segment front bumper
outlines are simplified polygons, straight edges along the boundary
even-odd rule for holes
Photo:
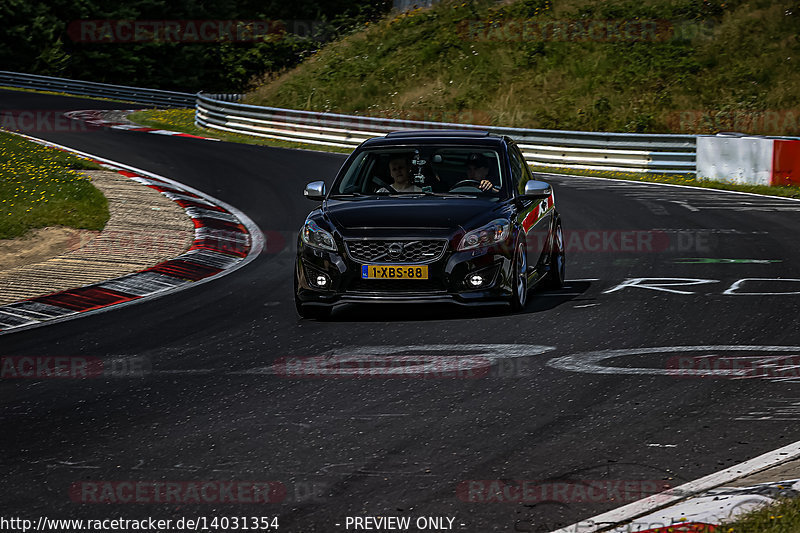
[[[428,266],[428,280],[366,280],[361,278],[361,266],[368,263],[354,261],[347,252],[337,253],[324,251],[309,247],[299,241],[295,273],[298,301],[304,304],[371,303],[399,304],[404,303],[451,303],[461,305],[494,305],[508,301],[512,293],[512,246],[504,244],[477,250],[453,252],[449,246],[443,256],[433,262],[421,263]],[[478,289],[467,285],[467,278],[479,272],[485,281]],[[321,275],[327,279],[325,288],[317,285],[315,281]]]

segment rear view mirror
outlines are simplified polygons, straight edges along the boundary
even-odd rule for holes
[[[326,187],[324,181],[316,181],[307,184],[305,188],[304,193],[305,197],[311,200],[323,200],[326,195]]]
[[[552,188],[548,183],[540,181],[531,180],[525,183],[523,196],[526,198],[535,199],[543,199],[549,197],[552,193]]]

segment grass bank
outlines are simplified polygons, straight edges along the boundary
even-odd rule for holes
[[[536,128],[657,133],[712,133],[720,130],[779,135],[800,135],[800,37],[800,7],[795,0],[589,0],[443,1],[433,8],[392,15],[324,47],[293,70],[271,78],[247,96],[247,104],[414,119]]]
[[[795,533],[800,532],[800,499],[790,499],[782,501],[776,505],[760,509],[743,517],[735,522],[726,524],[719,529],[720,532],[729,533]]]
[[[29,230],[49,226],[66,226],[81,229],[101,230],[109,218],[107,201],[100,191],[92,185],[89,178],[79,171],[101,168],[97,165],[58,150],[48,148],[5,132],[0,132],[0,239],[22,236]]]

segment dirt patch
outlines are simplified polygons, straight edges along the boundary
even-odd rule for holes
[[[104,281],[149,268],[163,261],[179,256],[192,245],[195,233],[194,224],[181,207],[157,191],[112,171],[88,171],[93,183],[108,199],[110,218],[100,233],[64,228],[52,228],[55,232],[51,237],[46,230],[40,240],[34,232],[21,239],[3,241],[7,247],[4,256],[9,262],[0,268],[0,305]],[[45,255],[43,259],[34,260],[36,254]],[[11,261],[23,262],[11,267]]]
[[[16,267],[37,263],[60,255],[66,252],[74,250],[91,241],[101,233],[99,231],[81,230],[64,227],[47,227],[31,230],[21,237],[0,240],[0,272]]]

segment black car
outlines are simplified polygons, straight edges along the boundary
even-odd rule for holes
[[[321,180],[306,185],[305,197],[323,203],[309,214],[299,234],[294,284],[296,308],[301,317],[324,317],[336,303],[404,303],[448,302],[465,305],[508,303],[514,311],[524,308],[529,290],[540,282],[554,288],[562,287],[565,277],[565,250],[561,220],[555,206],[552,188],[547,183],[536,181],[516,144],[508,137],[473,131],[430,130],[392,133],[363,142],[345,161],[329,191]]]

